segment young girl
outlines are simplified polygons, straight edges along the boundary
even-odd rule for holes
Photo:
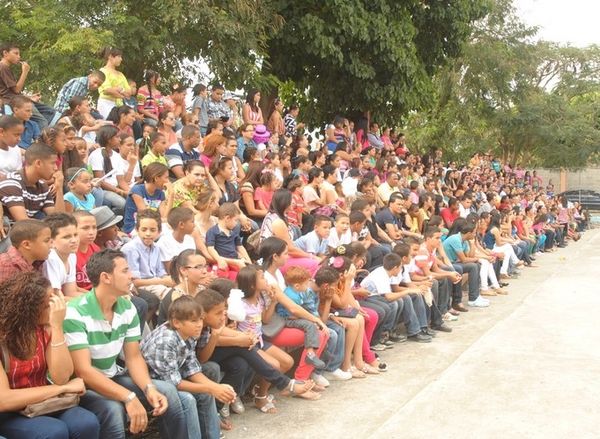
[[[259,179],[260,185],[255,191],[254,195],[254,199],[257,203],[259,208],[267,212],[270,206],[274,191],[278,188],[278,182],[276,178],[274,173],[273,173],[264,169]]]
[[[165,156],[165,153],[168,148],[167,137],[166,139],[165,135],[159,132],[155,132],[150,135],[149,139],[150,149],[141,161],[142,169],[152,163],[159,163],[167,166],[167,160]]]
[[[162,111],[159,116],[158,125],[158,132],[163,134],[165,136],[167,143],[167,147],[177,143],[177,138],[175,128],[176,123],[176,119],[172,111]]]
[[[273,315],[277,301],[275,297],[277,288],[268,284],[264,277],[263,269],[254,266],[246,266],[239,271],[237,279],[238,288],[245,294],[242,303],[246,316],[245,320],[237,323],[237,330],[254,335],[258,340],[257,346],[259,355],[270,365],[275,369],[284,374],[293,366],[294,362],[291,356],[273,344],[263,339],[262,326],[263,319],[268,322]],[[277,412],[273,399],[267,396],[271,383],[261,376],[255,394],[255,405],[261,412],[272,414]],[[318,395],[311,391],[313,387],[313,382],[297,383],[293,390],[296,394],[310,392],[306,397]]]
[[[273,172],[276,178],[279,182],[279,188],[283,184],[284,178],[282,171],[281,162],[279,155],[273,152],[270,152],[266,154],[264,161],[267,170]]]
[[[54,128],[46,128],[42,131],[40,139],[44,143],[52,148],[56,152],[57,156],[57,165],[58,169],[62,169],[63,155],[67,148],[67,144],[66,135],[63,129]]]
[[[165,219],[170,209],[169,204],[164,202],[166,198],[164,190],[169,182],[168,173],[168,167],[159,163],[152,163],[144,169],[143,177],[145,182],[133,186],[127,197],[125,208],[123,230],[126,233],[130,233],[135,229],[136,216],[137,212],[147,209],[158,210],[162,218]]]
[[[141,182],[141,173],[137,150],[138,149],[133,136],[129,134],[122,134],[119,135],[120,142],[119,151],[119,156],[121,160],[121,168],[124,172],[123,179],[125,184],[130,188],[135,184]]]
[[[80,160],[83,164],[87,164],[88,162],[88,146],[86,140],[81,137],[77,137],[73,138],[74,148],[76,151]]]
[[[91,194],[92,186],[92,176],[86,168],[78,168],[74,167],[68,169],[66,177],[69,192],[64,194],[65,210],[70,213],[79,210],[90,211],[95,207],[95,197]]]

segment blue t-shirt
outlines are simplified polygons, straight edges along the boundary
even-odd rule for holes
[[[91,211],[95,206],[95,197],[91,193],[86,195],[85,200],[81,200],[74,194],[68,191],[64,196],[64,200],[72,205],[74,211]]]
[[[443,242],[443,246],[446,253],[451,262],[459,262],[457,252],[463,252],[465,253],[469,251],[469,247],[468,242],[463,241],[460,232],[450,236]]]
[[[216,224],[207,231],[205,240],[207,247],[214,247],[215,251],[222,257],[226,258],[237,259],[238,257],[237,247],[242,245],[242,243],[240,235],[241,229],[239,224],[228,234],[222,231],[218,224]]]
[[[284,289],[283,293],[296,304],[300,306],[313,315],[319,317],[318,310],[319,302],[319,298],[317,294],[309,288],[304,292],[298,292],[289,286]],[[285,307],[280,304],[277,304],[276,311],[281,317],[288,318],[290,314]]]
[[[328,238],[322,239],[318,237],[315,231],[312,231],[307,234],[302,236],[294,241],[295,246],[308,253],[315,254],[326,254],[328,251]]]
[[[399,217],[395,215],[390,211],[389,206],[380,210],[375,216],[375,221],[380,228],[386,231],[386,224],[394,224],[399,228],[397,229],[402,229],[402,221]]]
[[[144,201],[147,208],[157,211],[161,203],[165,199],[165,195],[163,191],[159,189],[156,190],[154,194],[150,195],[147,191],[143,182],[132,187],[127,197],[125,205],[123,231],[126,233],[131,233],[135,227],[137,208],[132,197],[133,194],[139,195]]]

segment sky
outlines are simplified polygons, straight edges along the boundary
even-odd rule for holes
[[[583,47],[593,44],[600,44],[600,27],[598,23],[600,16],[600,0],[513,0],[518,14],[526,24],[539,27],[538,35],[541,39],[579,47]]]

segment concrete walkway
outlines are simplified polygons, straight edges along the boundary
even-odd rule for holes
[[[527,268],[519,280],[510,281],[510,296],[491,297],[492,307],[485,309],[472,309],[453,324],[454,333],[440,335],[430,344],[403,343],[383,353],[383,358],[392,369],[385,374],[331,385],[320,401],[312,402],[278,397],[279,414],[263,415],[248,405],[246,415],[233,415],[234,430],[226,433],[227,439],[254,438],[585,438],[600,437],[600,337],[600,293],[600,229],[586,232],[581,241],[557,252],[538,257],[539,268]]]

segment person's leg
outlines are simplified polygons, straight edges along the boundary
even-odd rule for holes
[[[417,316],[413,307],[413,302],[411,297],[406,296],[396,302],[402,302],[402,308],[401,312],[402,320],[406,327],[408,337],[413,336],[421,333],[422,327]]]
[[[215,403],[215,398],[211,395],[207,393],[193,393],[192,395],[195,399],[202,434],[201,438],[214,439],[219,439],[221,433],[220,422]]]
[[[32,107],[32,114],[30,120],[31,120],[37,123],[41,131],[49,125],[49,121],[38,109],[35,104]]]
[[[364,323],[364,316],[360,313],[353,319],[356,323],[357,327],[357,334],[352,353],[353,355],[353,363],[356,368],[361,371],[363,370],[365,365],[363,360],[362,349],[364,337],[365,328]]]
[[[444,315],[449,311],[450,307],[450,300],[452,285],[448,278],[437,279],[438,285],[438,298],[436,302],[439,310],[442,315]]]
[[[345,343],[344,356],[341,368],[344,371],[349,371],[352,365],[352,355],[355,343],[357,338],[358,332],[358,325],[356,319],[344,319],[345,333]]]
[[[0,435],[5,436],[9,439],[17,438],[38,439],[69,439],[69,431],[66,424],[60,420],[49,416],[41,416],[33,418],[28,418],[17,413],[0,413]]]
[[[465,273],[468,273],[469,295],[469,301],[475,301],[479,296],[480,292],[479,269],[478,264],[474,263],[463,263],[463,269]]]
[[[389,305],[378,300],[374,297],[369,297],[364,300],[360,301],[361,306],[366,306],[376,311],[378,317],[378,321],[371,339],[371,344],[374,345],[379,343],[383,329],[384,322],[390,317],[391,310]]]
[[[307,363],[306,360],[307,351],[308,350],[304,349],[301,356],[299,364],[295,372],[295,379],[305,381],[309,379],[314,369],[312,365]],[[329,335],[329,331],[318,331],[319,337],[319,347],[315,351],[318,358],[321,355],[326,346]]]
[[[117,215],[123,216],[124,210],[126,200],[115,192],[108,191],[104,191],[104,195],[103,204],[108,207]]]
[[[345,332],[343,327],[332,321],[328,320],[326,324],[330,331],[329,334],[329,338],[324,356],[326,356],[326,366],[325,371],[332,372],[341,367],[344,358],[345,346]]]
[[[93,391],[88,389],[84,395],[80,399],[80,406],[92,412],[97,418],[100,424],[100,438],[125,439],[125,431],[127,419],[126,413],[123,405],[120,401],[110,400]]]
[[[56,110],[52,107],[41,102],[34,102],[34,108],[44,117],[47,122],[47,126],[53,126],[58,120],[60,116]]]
[[[509,266],[510,262],[510,255],[509,250],[505,247],[507,246],[495,246],[492,251],[496,252],[503,253],[503,257],[502,264],[500,271],[501,275],[507,275],[508,273]]]
[[[204,437],[201,431],[201,424],[198,412],[198,409],[195,397],[189,392],[178,391],[178,394],[180,401],[185,413],[185,417],[186,421],[188,438],[190,439],[195,437],[200,438]]]
[[[225,374],[223,378],[220,382],[232,386],[235,391],[239,395],[241,395],[244,388],[245,379],[250,368],[245,359],[239,356],[231,356],[219,362],[220,369]]]
[[[491,265],[489,261],[483,258],[479,259],[480,267],[480,290],[482,291],[486,291],[489,289],[488,284],[489,272],[491,269]]]
[[[316,349],[319,345],[319,330],[316,324],[312,322],[305,319],[290,319],[286,321],[286,326],[292,328],[301,329],[305,335],[304,340],[304,344],[305,348],[311,348]]]
[[[376,359],[374,352],[370,349],[370,345],[373,338],[372,337],[378,322],[378,315],[375,310],[368,307],[362,307],[363,311],[367,313],[368,317],[365,318],[364,333],[362,347],[362,352],[363,360],[369,364],[375,361]]]
[[[462,281],[452,285],[452,305],[457,305],[462,303]],[[462,265],[457,263],[452,264],[453,271],[455,271],[462,275],[464,274],[464,271]]]
[[[427,306],[425,302],[424,297],[420,294],[409,294],[412,301],[413,308],[419,324],[422,329],[426,329],[428,327]]]
[[[100,426],[98,418],[91,412],[81,407],[78,406],[65,410],[55,417],[64,423],[65,423],[68,429],[70,439],[98,439],[100,436]]]
[[[95,207],[99,207],[103,206],[104,200],[104,195],[105,191],[98,187],[96,187],[92,189],[92,194],[94,197],[95,203]]]
[[[185,411],[183,407],[176,388],[172,384],[159,380],[151,380],[156,387],[157,391],[164,395],[168,403],[167,411],[159,418],[159,428],[163,438],[177,438],[186,437],[187,433],[187,424],[185,416]],[[132,379],[127,375],[123,375],[114,378],[113,380],[124,387],[136,393],[137,396],[145,407],[150,408],[149,404],[145,396],[144,391],[134,384]]]

